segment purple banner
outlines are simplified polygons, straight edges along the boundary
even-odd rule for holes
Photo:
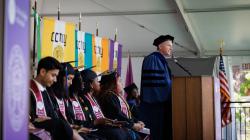
[[[118,66],[117,67],[119,74],[121,74],[121,70],[122,60],[122,46],[120,43],[118,46]]]
[[[114,41],[112,40],[110,40],[110,45],[109,49],[110,47],[109,56],[110,59],[109,60],[109,70],[112,70],[113,69],[113,65],[114,51]]]
[[[29,76],[29,70],[30,66],[29,59],[30,59],[29,55],[30,51],[29,42],[29,30],[30,26],[29,18],[30,10],[29,4],[29,0],[5,0],[5,18],[4,41],[4,56],[3,87],[3,97],[4,105],[3,110],[4,114],[3,119],[3,140],[24,140],[28,139],[28,134],[27,130],[29,114],[28,102],[28,98]]]

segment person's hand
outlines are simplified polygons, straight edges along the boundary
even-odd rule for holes
[[[140,123],[134,123],[133,127],[131,128],[134,129],[135,131],[139,131],[144,128],[142,126]]]
[[[91,132],[91,129],[84,127],[82,127],[76,131],[81,132],[83,132],[81,133],[87,134]]]
[[[95,126],[100,125],[108,125],[113,123],[113,120],[106,118],[100,118],[95,120],[94,119],[94,124]]]
[[[42,130],[44,129],[37,128],[30,122],[29,121],[28,128],[28,132],[30,133],[34,133]]]
[[[128,125],[128,122],[124,121],[121,121],[113,120],[112,125],[115,126],[120,127]]]
[[[144,122],[140,121],[138,121],[139,125],[140,123],[143,129],[145,126]]]
[[[34,125],[30,122],[29,121],[28,129],[31,130],[35,130],[36,129]]]
[[[78,130],[81,128],[79,125],[71,125],[70,124],[71,128]]]
[[[52,119],[49,117],[40,117],[38,118],[37,118],[33,121],[37,122],[41,122]]]

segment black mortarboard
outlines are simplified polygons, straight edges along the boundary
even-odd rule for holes
[[[134,89],[138,89],[135,83],[133,83],[129,85],[124,88],[124,89],[127,94],[132,93],[130,92]]]
[[[102,73],[101,75],[101,79],[100,84],[102,85],[106,82],[115,82],[117,77],[117,73],[118,74],[116,70],[117,69],[113,70],[109,71],[109,70]]]
[[[174,41],[174,37],[170,35],[162,35],[158,37],[154,40],[153,45],[157,47],[159,47],[157,46],[164,42],[168,40],[171,40],[173,42]]]
[[[72,65],[69,63],[74,62],[76,61],[69,61],[71,62],[67,62],[61,63],[61,64],[63,68],[63,70],[67,72],[67,75],[71,74],[74,75],[75,71]]]
[[[80,72],[82,79],[83,82],[88,82],[94,80],[97,76],[97,74],[93,71],[91,69],[87,69],[85,70],[84,70]]]

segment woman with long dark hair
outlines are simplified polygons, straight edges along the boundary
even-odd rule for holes
[[[83,140],[83,137],[85,133],[86,133],[84,128],[75,129],[70,123],[70,118],[68,114],[69,97],[69,93],[68,88],[72,83],[72,81],[74,77],[74,68],[68,63],[64,63],[62,64],[63,68],[59,71],[58,77],[57,75],[57,80],[48,90],[50,94],[51,98],[51,102],[54,104],[55,108],[56,109],[54,109],[62,120],[64,120],[64,122],[70,124],[73,130],[73,139],[78,140]],[[82,136],[78,135],[81,133]]]
[[[135,120],[132,118],[129,106],[124,98],[122,94],[123,90],[122,82],[121,81],[120,76],[116,70],[113,71],[109,71],[103,74],[101,78],[101,92],[99,96],[98,100],[101,106],[105,116],[112,119],[117,119],[118,121],[122,121],[126,122],[124,126],[128,128],[132,131],[129,131],[134,140],[140,139],[138,134],[132,130],[139,131],[145,127],[144,123],[140,121]]]
[[[80,72],[81,73],[80,77],[73,80],[73,84],[71,89],[73,94],[71,96],[74,94],[74,96],[77,95],[79,96],[77,98],[85,115],[85,120],[79,120],[79,119],[75,117],[75,122],[79,124],[80,125],[85,125],[85,126],[90,128],[96,131],[91,133],[100,137],[105,138],[108,140],[130,140],[129,135],[127,131],[123,128],[120,128],[120,124],[113,120],[111,120],[107,118],[103,115],[102,111],[97,101],[96,100],[95,95],[99,93],[100,89],[100,86],[98,81],[97,74],[93,71],[89,69],[87,69]],[[78,82],[81,81],[81,84]],[[76,112],[75,115],[73,116],[76,116]],[[72,88],[74,87],[75,89]]]

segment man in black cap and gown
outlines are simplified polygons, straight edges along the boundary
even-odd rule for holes
[[[150,140],[172,140],[172,117],[171,94],[171,72],[167,63],[166,58],[171,55],[174,37],[167,35],[162,35],[154,40],[153,44],[158,49],[144,58],[142,66],[141,85],[141,116],[141,120],[147,125],[145,126],[150,128]]]
[[[44,129],[49,132],[54,140],[60,140],[64,139],[67,140],[71,140],[73,137],[73,131],[69,124],[61,118],[59,114],[57,112],[52,102],[49,94],[46,87],[50,87],[53,83],[57,81],[57,76],[61,67],[61,65],[55,58],[51,57],[45,57],[40,60],[38,64],[37,75],[35,78],[31,80],[30,85],[30,122],[37,128]]]

